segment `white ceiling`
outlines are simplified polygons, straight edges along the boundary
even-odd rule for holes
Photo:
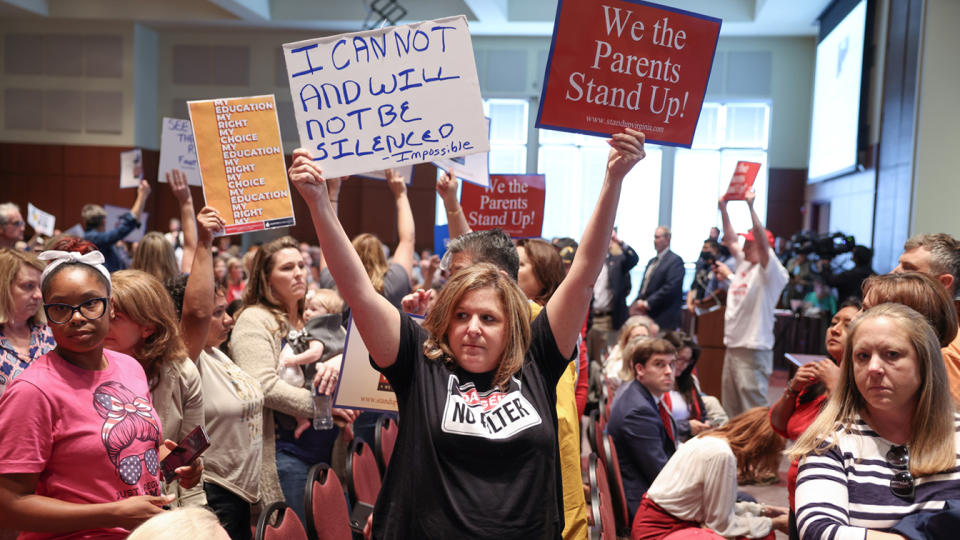
[[[374,0],[0,0],[0,17],[8,20],[16,18],[127,21],[162,27],[196,27],[235,26],[278,29],[310,29],[320,33],[354,31],[362,29]],[[462,14],[467,15],[473,35],[510,36],[551,36],[556,9],[556,0],[397,0],[407,11],[400,24]],[[815,35],[817,30],[815,19],[831,0],[659,0],[662,4],[723,19],[722,36],[784,36]],[[382,6],[389,0],[378,0]]]

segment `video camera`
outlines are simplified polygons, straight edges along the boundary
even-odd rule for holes
[[[829,260],[841,254],[852,252],[856,244],[853,236],[838,232],[830,234],[820,235],[812,231],[802,231],[792,236],[787,247],[788,259],[800,254],[809,255],[814,254],[820,259]]]

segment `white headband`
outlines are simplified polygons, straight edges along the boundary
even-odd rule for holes
[[[110,296],[112,284],[109,271],[102,265],[105,261],[103,254],[99,251],[92,251],[85,254],[81,254],[77,252],[71,252],[55,250],[49,250],[41,253],[38,257],[40,260],[51,261],[42,272],[41,277],[41,284],[45,281],[48,275],[56,268],[62,264],[67,263],[80,263],[92,267],[102,274],[106,278],[107,286],[107,294]]]

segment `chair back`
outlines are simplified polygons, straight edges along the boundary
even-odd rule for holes
[[[283,502],[275,502],[266,508],[259,518],[255,536],[255,540],[308,540],[305,529],[294,511]]]
[[[386,471],[394,447],[398,436],[398,422],[388,415],[384,414],[377,419],[375,429],[374,453],[382,476]]]
[[[616,527],[616,519],[614,514],[607,472],[602,460],[598,460],[596,466],[596,472],[599,490],[601,525],[601,540],[617,540]]]
[[[326,463],[319,463],[310,468],[307,477],[305,500],[306,532],[309,540],[352,540],[352,532],[349,522],[350,518],[342,485],[334,471]]]
[[[616,526],[619,533],[625,536],[629,536],[629,531],[631,519],[629,512],[622,480],[616,448],[610,435],[606,435],[603,440],[603,454],[606,458],[605,463],[607,469],[609,486],[612,498],[611,503],[616,521]]]
[[[354,438],[349,447],[346,463],[347,485],[352,505],[360,501],[374,506],[381,484],[380,472],[373,452],[369,445],[359,438]]]

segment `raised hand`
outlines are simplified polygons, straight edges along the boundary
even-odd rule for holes
[[[626,176],[636,163],[645,158],[644,142],[646,136],[641,132],[628,128],[622,133],[615,133],[607,142],[612,148],[608,156],[607,170],[610,174],[621,179]]]
[[[293,154],[293,162],[287,173],[290,180],[307,202],[315,203],[324,201],[327,197],[327,185],[320,168],[313,160],[307,150],[298,147]]]
[[[197,216],[198,228],[198,237],[201,244],[208,245],[212,245],[212,239],[215,234],[223,231],[225,222],[217,209],[208,206],[205,206]]]
[[[405,177],[397,173],[396,169],[387,169],[384,171],[388,187],[396,198],[406,193],[407,189]]]
[[[748,205],[752,207],[756,198],[756,195],[755,190],[751,189],[745,194],[745,201],[746,201]]]
[[[181,205],[193,200],[187,181],[186,175],[178,169],[174,169],[166,174],[166,179],[169,184],[174,196]]]
[[[436,186],[436,191],[446,205],[449,202],[458,203],[457,198],[458,181],[452,168],[444,173],[438,178]]]
[[[141,179],[140,183],[137,188],[137,196],[145,200],[150,194],[152,189],[149,183],[146,179]]]

